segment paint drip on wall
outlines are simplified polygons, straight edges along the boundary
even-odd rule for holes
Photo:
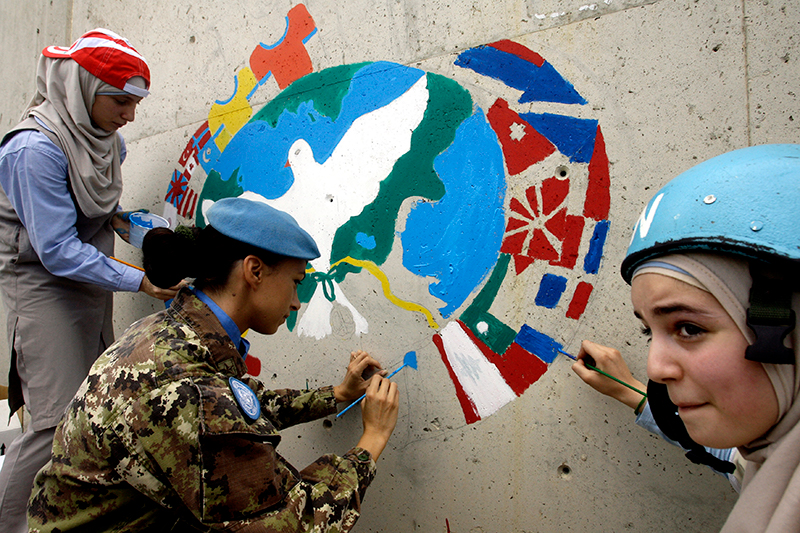
[[[609,172],[599,122],[565,115],[516,112],[518,104],[539,101],[584,106],[587,100],[541,56],[517,43],[502,41],[468,50],[453,58],[455,66],[472,75],[497,80],[520,95],[516,103],[498,96],[487,110],[482,109],[463,85],[445,76],[389,62],[373,62],[335,67],[316,72],[304,45],[316,32],[315,22],[302,3],[288,12],[286,35],[271,47],[257,45],[247,66],[237,74],[234,96],[217,102],[180,157],[165,199],[165,214],[173,223],[187,221],[203,227],[207,209],[221,198],[245,195],[291,213],[318,243],[322,256],[313,262],[299,292],[305,307],[286,323],[296,334],[322,340],[330,335],[334,301],[349,312],[355,336],[369,335],[369,310],[362,303],[351,301],[342,285],[348,275],[365,272],[379,280],[383,294],[402,313],[423,315],[451,377],[467,423],[487,417],[520,395],[545,373],[561,344],[527,324],[496,317],[490,312],[502,286],[522,280],[539,285],[537,295],[529,304],[573,320],[581,318],[593,290],[592,277],[598,273],[609,225]],[[437,305],[397,297],[398,287],[383,266],[398,243],[402,250],[402,266],[411,274],[428,280],[428,292]],[[270,78],[283,90],[259,110],[250,109],[248,102]],[[250,372],[258,375],[260,365],[248,356]]]

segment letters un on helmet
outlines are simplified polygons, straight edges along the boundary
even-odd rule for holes
[[[771,260],[778,258],[800,261],[800,222],[797,217],[800,206],[800,145],[782,144],[757,146],[737,150],[715,157],[697,165],[676,177],[655,194],[643,211],[634,227],[629,248],[621,267],[623,278],[629,283],[636,267],[648,259],[669,253],[693,250],[727,252],[754,259]]]

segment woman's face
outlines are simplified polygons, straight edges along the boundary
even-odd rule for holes
[[[91,118],[95,125],[101,129],[108,132],[113,132],[130,122],[134,121],[136,107],[143,98],[131,95],[96,95],[94,103],[91,110]]]
[[[304,278],[307,262],[301,259],[289,258],[272,267],[265,267],[263,273],[264,277],[255,296],[255,311],[250,328],[262,334],[274,334],[290,315],[291,311],[296,311],[300,309],[300,303],[297,293],[297,287]]]
[[[648,272],[633,279],[631,295],[635,313],[651,336],[647,372],[650,379],[666,385],[672,402],[678,407],[679,414],[693,440],[703,445],[718,448],[726,448],[744,445],[763,435],[778,421],[778,403],[774,390],[761,364],[745,359],[746,340],[731,318],[712,294],[670,277]]]

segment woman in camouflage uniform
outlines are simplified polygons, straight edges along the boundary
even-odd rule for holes
[[[155,230],[147,235],[144,248],[147,273],[156,285],[171,286],[183,276],[196,277],[194,286],[181,289],[169,309],[136,322],[94,365],[57,430],[51,460],[38,475],[28,511],[31,531],[147,531],[221,530],[279,532],[312,531],[349,531],[357,520],[365,491],[375,474],[375,464],[396,424],[398,407],[397,385],[377,374],[365,382],[361,373],[380,364],[364,352],[353,352],[343,384],[311,391],[267,390],[261,382],[245,376],[248,344],[239,333],[248,329],[272,335],[292,312],[300,308],[295,286],[305,277],[306,262],[319,256],[315,241],[288,215],[259,202],[235,198],[218,201],[206,214],[210,226],[200,231],[194,245],[167,230]],[[354,400],[367,391],[362,413],[364,432],[357,445],[342,456],[325,455],[299,472],[278,454],[279,429],[335,413],[337,403]]]

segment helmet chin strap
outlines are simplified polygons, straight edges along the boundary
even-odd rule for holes
[[[660,430],[670,439],[679,443],[683,448],[687,450],[686,457],[695,464],[706,465],[719,472],[731,474],[737,469],[732,462],[722,460],[712,455],[701,445],[695,442],[689,435],[677,412],[677,408],[669,398],[666,386],[650,380],[647,386],[648,400],[653,417]]]
[[[792,278],[788,271],[784,273],[774,267],[769,267],[762,264],[752,263],[750,269],[753,282],[750,292],[747,314],[747,324],[756,336],[755,342],[746,349],[745,356],[747,360],[772,364],[795,364],[794,351],[784,345],[784,339],[795,328],[796,316],[792,306]]]

